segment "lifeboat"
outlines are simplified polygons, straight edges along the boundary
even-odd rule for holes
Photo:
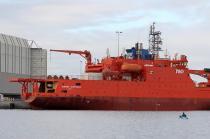
[[[142,67],[141,65],[135,64],[123,64],[121,67],[121,71],[126,72],[141,72],[143,68]]]

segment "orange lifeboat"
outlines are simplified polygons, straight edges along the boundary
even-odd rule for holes
[[[142,71],[142,66],[137,64],[123,64],[121,67],[121,71],[126,72],[138,72]]]

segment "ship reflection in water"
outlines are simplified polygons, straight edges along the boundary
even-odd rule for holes
[[[174,139],[184,139],[188,138],[193,139],[204,139],[209,138],[210,134],[209,130],[210,122],[210,112],[204,111],[185,112],[190,118],[187,120],[183,120],[178,117],[183,112],[154,112],[112,111],[55,111],[11,110],[0,110],[0,116],[1,114],[0,122],[1,126],[0,131],[0,138],[3,139],[46,139],[129,139],[127,138],[134,139],[144,138],[155,139],[163,139],[167,138]]]

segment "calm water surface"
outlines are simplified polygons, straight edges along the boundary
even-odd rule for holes
[[[45,111],[23,110],[0,110],[0,139],[138,139],[142,138],[155,139],[169,139],[167,138],[176,139],[210,139],[210,112],[204,111],[186,112],[189,118],[188,120],[179,119],[180,112],[143,112],[121,111]]]

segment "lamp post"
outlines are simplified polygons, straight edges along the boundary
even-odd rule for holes
[[[119,56],[119,44],[120,34],[124,32],[118,31],[116,31],[117,35],[118,45],[118,58]]]

